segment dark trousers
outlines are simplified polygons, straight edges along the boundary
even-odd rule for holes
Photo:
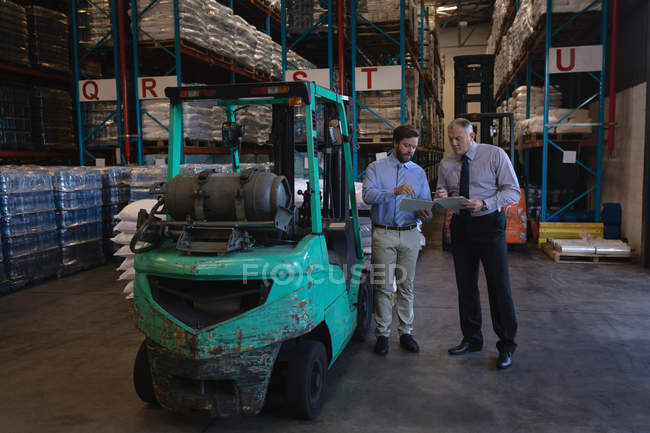
[[[516,347],[515,338],[517,327],[516,317],[510,289],[505,232],[506,219],[504,212],[496,212],[484,216],[474,217],[454,214],[450,225],[452,249],[458,292],[460,318],[463,340],[475,344],[482,345],[483,341],[481,330],[481,309],[478,285],[479,273],[479,260],[482,262],[486,277],[493,328],[499,339],[497,346],[499,351],[514,352]]]

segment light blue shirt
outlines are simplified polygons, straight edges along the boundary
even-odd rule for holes
[[[501,148],[492,145],[473,142],[466,154],[469,159],[470,175],[469,198],[484,200],[487,209],[472,214],[472,216],[481,216],[499,210],[508,205],[519,201],[521,192],[515,171],[506,153]],[[454,154],[444,158],[441,162],[439,168],[439,174],[437,187],[446,189],[449,196],[459,196],[460,177],[462,165],[461,155]]]
[[[402,195],[395,195],[394,190],[397,186],[398,171],[401,164],[393,154],[388,157],[371,163],[367,168],[363,183],[363,199],[366,203],[371,205],[371,219],[374,224],[380,224],[388,226],[396,226],[395,216],[400,213],[400,219],[407,225],[416,224],[419,220],[413,212],[401,212],[396,208],[404,197],[431,200],[431,193],[425,172],[420,166],[411,161],[404,163],[402,169],[407,170],[405,181],[415,189],[416,193],[410,196]]]

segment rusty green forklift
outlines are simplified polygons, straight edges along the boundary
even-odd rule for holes
[[[373,295],[368,258],[363,255],[353,179],[349,137],[343,97],[310,82],[264,83],[166,88],[166,94],[170,101],[170,136],[167,183],[154,209],[140,211],[137,230],[130,245],[135,254],[134,304],[137,327],[146,335],[135,360],[134,385],[140,399],[177,412],[204,412],[216,417],[258,414],[263,407],[271,379],[281,385],[289,414],[303,420],[316,418],[323,404],[327,372],[352,338],[364,341],[372,324]],[[228,121],[222,125],[223,145],[231,149],[233,173],[217,173],[208,169],[196,175],[179,175],[182,146],[182,103],[199,100],[209,101],[225,109]],[[239,151],[245,126],[236,122],[237,111],[259,104],[271,104],[274,171],[240,170]],[[294,152],[305,150],[309,176],[302,206],[294,206]],[[304,111],[304,143],[295,142],[296,109]],[[319,139],[313,118],[323,117],[323,132]],[[322,156],[323,170],[319,170],[319,151]],[[322,114],[316,117],[317,104]]]

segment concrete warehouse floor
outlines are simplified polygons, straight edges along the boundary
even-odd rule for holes
[[[0,430],[6,432],[256,432],[459,432],[650,432],[650,272],[636,265],[589,265],[555,264],[532,246],[510,252],[513,293],[519,320],[518,349],[511,370],[495,371],[496,349],[485,292],[483,298],[485,347],[482,352],[451,358],[445,350],[460,341],[460,335],[451,255],[430,244],[420,257],[416,282],[416,337],[423,349],[416,355],[401,351],[395,331],[389,354],[383,359],[373,354],[374,337],[362,344],[352,342],[330,371],[328,398],[317,422],[300,422],[287,418],[277,403],[257,417],[219,420],[177,415],[140,402],[132,387],[132,366],[142,335],[133,327],[113,264],[34,287],[0,299]],[[429,227],[435,238],[439,237],[439,227]]]

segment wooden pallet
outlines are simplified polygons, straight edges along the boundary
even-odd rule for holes
[[[554,249],[550,244],[546,243],[543,247],[544,252],[557,263],[600,264],[613,264],[630,262],[634,256],[631,254],[591,254],[569,253],[562,253]]]

